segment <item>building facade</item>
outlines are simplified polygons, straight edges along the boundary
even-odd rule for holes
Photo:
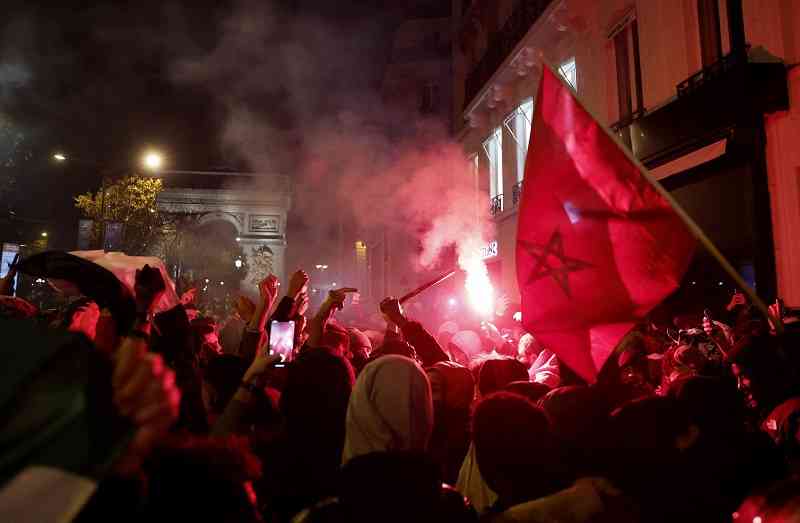
[[[779,294],[789,305],[800,306],[800,242],[796,240],[800,219],[800,109],[800,71],[792,65],[800,62],[800,2],[781,0],[454,0],[454,71],[453,112],[457,137],[474,166],[473,176],[486,195],[487,209],[496,225],[496,235],[486,255],[494,282],[511,296],[518,296],[515,262],[516,213],[521,192],[537,188],[524,185],[524,168],[536,91],[543,61],[559,71],[591,112],[616,135],[673,195],[763,298],[770,300]],[[686,280],[701,289],[714,287],[720,301],[733,291],[732,285],[704,252],[699,252]]]

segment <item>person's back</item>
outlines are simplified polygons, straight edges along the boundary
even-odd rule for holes
[[[459,523],[475,522],[477,518],[471,508],[464,503],[464,499],[448,488],[443,488],[439,468],[427,454],[419,452],[377,452],[360,456],[351,460],[343,467],[340,479],[339,500],[342,510],[342,521],[363,523],[370,522],[403,523],[418,522],[431,523],[443,521]]]
[[[142,521],[173,523],[180,521],[217,521],[229,523],[256,523],[262,521],[255,506],[251,482],[260,476],[260,464],[247,447],[245,441],[233,438],[224,439],[193,438],[172,441],[155,452],[144,468],[148,478],[148,488]]]
[[[554,493],[567,485],[560,463],[560,450],[550,428],[544,412],[523,396],[508,392],[497,392],[486,397],[477,404],[473,415],[472,428],[475,454],[480,472],[487,484],[499,497],[493,512],[501,511],[508,507]]]
[[[335,483],[341,459],[345,435],[345,419],[352,386],[354,380],[353,371],[347,360],[324,349],[309,349],[289,364],[285,385],[280,398],[280,408],[284,421],[284,432],[275,440],[261,447],[266,465],[264,480],[257,485],[262,492],[271,513],[281,520],[287,519],[303,508],[335,493]]]
[[[451,485],[455,484],[463,461],[469,446],[469,428],[470,410],[475,394],[475,384],[470,370],[454,362],[440,362],[427,369],[431,384],[434,408],[434,426],[431,441],[431,452],[442,468],[444,480]]]

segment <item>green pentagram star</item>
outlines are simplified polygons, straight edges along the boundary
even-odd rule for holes
[[[524,241],[519,241],[525,251],[537,262],[527,282],[532,283],[547,277],[552,277],[564,292],[567,297],[571,298],[568,274],[592,267],[590,263],[566,256],[564,252],[563,241],[560,231],[556,228],[545,246],[539,245]],[[559,264],[555,266],[551,265],[547,259],[551,256],[559,260]]]

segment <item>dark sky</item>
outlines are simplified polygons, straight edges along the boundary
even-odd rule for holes
[[[142,149],[155,145],[167,153],[171,169],[235,168],[248,169],[247,160],[221,144],[221,134],[231,106],[244,107],[267,121],[270,127],[291,136],[314,115],[334,113],[362,93],[377,91],[393,29],[403,14],[403,8],[386,8],[402,2],[373,0],[197,1],[154,1],[108,2],[88,8],[85,2],[38,2],[30,0],[4,6],[4,18],[0,25],[0,121],[3,133],[0,148],[4,167],[18,173],[17,191],[0,204],[2,212],[11,206],[18,214],[65,222],[62,226],[70,228],[75,217],[69,196],[96,187],[100,170],[118,170],[134,165]],[[249,78],[247,63],[240,69],[232,56],[233,68],[220,77],[213,75],[218,63],[205,64],[201,80],[176,78],[176,65],[210,55],[229,38],[238,38],[239,26],[228,24],[232,17],[249,22],[251,8],[253,21],[269,15],[271,27],[256,35],[262,48],[242,60],[255,60],[263,73],[242,89],[239,84]],[[49,158],[54,150],[63,150],[76,159],[69,165],[55,165]],[[296,111],[299,83],[306,111]],[[305,81],[317,90],[302,91]],[[249,25],[240,26],[246,36]]]
[[[6,13],[6,23],[2,30],[3,62],[21,67],[26,80],[9,89],[11,96],[4,96],[2,110],[20,124],[43,133],[49,142],[101,163],[122,163],[148,143],[158,144],[169,150],[173,163],[184,168],[209,166],[227,158],[216,158],[217,133],[222,116],[207,85],[177,85],[170,71],[176,61],[210,51],[218,44],[223,32],[222,23],[236,9],[248,9],[248,2],[206,2],[211,7],[197,7],[203,2],[113,2],[90,8],[63,6],[69,2],[26,2]],[[385,53],[387,25],[393,14],[379,7],[386,2],[357,0],[287,0],[272,3],[283,19],[304,16],[319,17],[332,27],[345,31],[354,24],[367,20],[374,28],[374,47],[364,49],[364,68],[346,80],[359,84],[346,87],[361,89],[374,85],[380,78],[381,53]],[[279,98],[266,101],[275,107],[280,105]],[[278,77],[271,80],[278,85],[283,79]]]

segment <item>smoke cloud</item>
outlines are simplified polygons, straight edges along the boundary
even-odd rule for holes
[[[407,254],[413,268],[432,268],[444,251],[456,245],[461,258],[476,256],[490,226],[477,218],[486,196],[478,191],[463,150],[449,137],[445,123],[411,116],[406,109],[381,98],[377,88],[386,54],[375,42],[387,39],[380,34],[390,29],[392,20],[377,21],[371,16],[337,21],[335,26],[315,16],[297,15],[262,2],[242,1],[220,25],[218,44],[209,52],[199,52],[176,61],[172,69],[173,80],[180,85],[207,86],[226,115],[220,143],[225,151],[246,162],[254,172],[289,174],[294,184],[293,215],[308,227],[289,239],[290,247],[300,245],[322,250],[335,222],[351,223],[366,236],[383,229],[410,237],[418,246]],[[268,192],[269,187],[252,188]]]

